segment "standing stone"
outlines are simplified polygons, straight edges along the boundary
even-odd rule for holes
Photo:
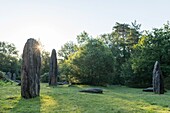
[[[156,61],[154,66],[153,75],[153,92],[155,92],[157,94],[164,94],[164,87],[163,76],[161,71],[159,62],[157,61]]]
[[[58,72],[57,63],[56,50],[54,49],[53,48],[50,60],[50,66],[49,79],[49,85],[56,85],[57,83],[57,74]]]
[[[40,90],[40,76],[41,60],[39,47],[39,43],[35,40],[31,38],[29,39],[28,39],[24,47],[23,54],[22,58],[23,58],[21,73],[21,96],[24,98],[35,98],[33,97],[39,96]]]
[[[12,75],[11,72],[7,72],[8,79],[11,79]]]
[[[16,75],[17,74],[13,73],[13,79],[11,80],[16,81]]]

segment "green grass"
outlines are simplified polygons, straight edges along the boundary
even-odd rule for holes
[[[82,86],[80,85],[71,87],[65,86],[50,87],[46,84],[41,84],[41,93],[40,97],[38,97],[31,99],[25,99],[21,98],[20,93],[20,86],[10,85],[4,86],[0,86],[0,113],[41,113],[39,112],[46,113],[170,113],[170,91],[169,91],[163,95],[158,95],[153,93],[147,92],[142,92],[142,89],[131,88],[123,87],[125,86],[121,86],[101,87],[105,90],[103,94],[95,94],[85,93],[79,92],[79,90],[92,87],[93,86]]]

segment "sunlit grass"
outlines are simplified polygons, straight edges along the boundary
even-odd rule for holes
[[[49,112],[54,110],[58,107],[58,103],[57,100],[56,100],[50,96],[46,95],[42,95],[40,98],[41,108],[40,106],[40,111],[43,112],[49,113]],[[50,109],[49,110],[49,108],[50,108]]]
[[[20,86],[9,85],[7,86],[0,86],[0,113],[10,113],[8,112],[15,113],[21,113],[19,112],[26,113],[70,113],[137,113],[170,113],[170,91],[169,91],[163,95],[158,95],[153,93],[147,92],[142,92],[142,89],[137,89],[118,86],[102,87],[100,87],[104,89],[104,93],[102,94],[95,94],[85,93],[79,92],[79,90],[92,87],[93,86],[87,86],[81,85],[70,87],[66,86],[63,86],[49,87],[48,84],[41,84],[41,93],[40,97],[38,97],[31,99],[25,99],[21,98],[20,93]]]

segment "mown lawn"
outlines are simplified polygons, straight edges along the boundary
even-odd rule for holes
[[[101,87],[105,90],[103,94],[95,94],[85,93],[79,92],[79,90],[89,88],[93,86],[85,86],[79,85],[70,87],[66,86],[49,87],[48,84],[41,84],[41,96],[33,99],[25,99],[21,98],[20,93],[20,86],[11,85],[5,86],[0,86],[0,113],[40,113],[40,112],[45,113],[139,113],[170,113],[170,91],[169,91],[163,95],[159,95],[148,92],[142,92],[142,89],[129,88],[122,86]]]

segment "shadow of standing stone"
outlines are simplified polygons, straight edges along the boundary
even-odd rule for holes
[[[57,74],[58,72],[57,63],[56,50],[54,49],[53,48],[50,60],[50,65],[49,78],[49,85],[57,85]]]
[[[157,94],[164,94],[164,87],[163,76],[161,71],[159,62],[157,61],[156,61],[154,66],[153,73],[153,92],[155,92]]]
[[[39,43],[35,40],[31,38],[29,39],[28,39],[24,47],[23,54],[22,58],[23,58],[22,64],[21,75],[21,95],[22,97],[27,99],[30,98],[35,98],[33,97],[39,96],[40,90],[40,74],[41,62],[40,51],[38,45],[39,47]]]

